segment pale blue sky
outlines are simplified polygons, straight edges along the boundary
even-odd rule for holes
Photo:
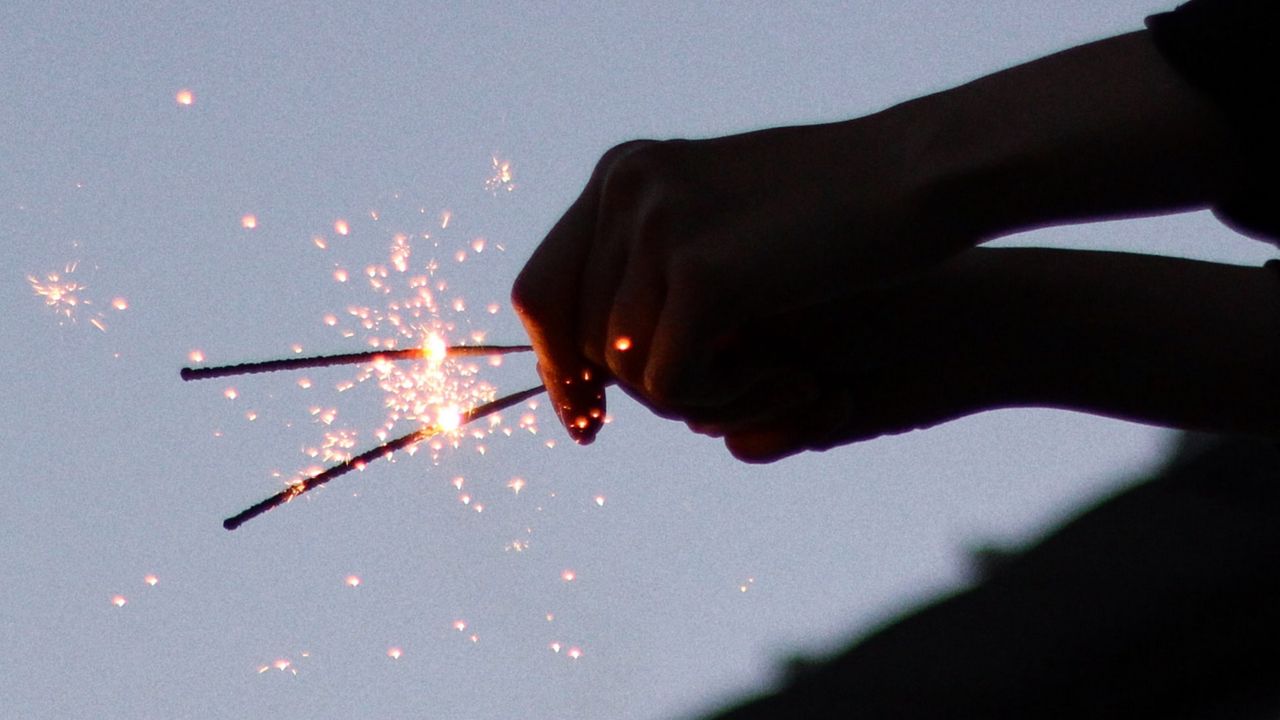
[[[350,369],[308,373],[310,390],[293,374],[184,385],[176,373],[194,347],[219,362],[287,355],[293,342],[319,353],[359,349],[322,320],[354,303],[383,303],[360,283],[336,284],[333,269],[384,262],[395,232],[433,234],[415,243],[412,265],[436,257],[470,304],[458,317],[500,342],[524,339],[505,302],[514,274],[611,144],[635,137],[694,137],[861,114],[1071,45],[1140,27],[1143,16],[1172,2],[873,1],[838,3],[546,3],[108,4],[6,3],[0,13],[0,358],[5,390],[0,417],[0,529],[0,703],[17,717],[241,718],[384,717],[648,719],[682,717],[768,683],[788,653],[822,651],[912,603],[966,580],[965,547],[1022,539],[1161,458],[1173,436],[1158,429],[1049,411],[996,412],[925,432],[754,468],[733,462],[716,443],[654,418],[618,394],[612,425],[590,449],[572,448],[544,413],[540,435],[492,439],[483,457],[467,446],[434,464],[423,454],[380,463],[228,534],[220,520],[281,487],[271,473],[312,463],[298,451],[323,437],[309,409],[335,407],[365,448],[383,411],[373,388],[335,391]],[[1269,248],[1236,236],[1204,214],[1042,231],[1004,242],[1119,248],[1258,264]],[[26,275],[62,272],[71,260],[89,304],[64,323],[35,296]],[[527,359],[483,374],[507,391],[535,380]],[[514,165],[514,191],[486,192],[494,155]],[[481,235],[488,248],[459,266],[451,253]],[[485,511],[461,503],[449,480],[460,475]],[[298,671],[257,670],[282,658]],[[174,102],[182,87],[195,92],[191,107]],[[516,475],[529,483],[518,496],[505,486]],[[350,235],[335,235],[334,219],[349,219]]]

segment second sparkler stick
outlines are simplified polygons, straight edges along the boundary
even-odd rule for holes
[[[439,425],[429,425],[371,449],[327,469],[317,475],[295,484],[225,520],[222,525],[228,530],[234,530],[244,523],[304,493],[352,470],[361,469],[368,463],[419,443],[443,431]],[[466,411],[461,416],[461,426],[518,404],[541,393],[546,389],[542,385],[504,396]]]

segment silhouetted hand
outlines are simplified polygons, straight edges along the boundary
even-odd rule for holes
[[[878,282],[945,256],[952,248],[934,235],[922,240],[914,230],[902,155],[904,144],[887,135],[901,128],[873,117],[836,125],[784,128],[711,140],[626,143],[606,153],[583,193],[544,240],[514,284],[513,302],[530,333],[544,379],[563,422],[579,442],[590,442],[604,413],[603,387],[612,380],[658,413],[675,418],[724,405],[745,394],[759,381],[749,364],[725,364],[720,356],[731,347],[751,342],[743,330],[768,326],[774,319],[832,300],[863,284]]]

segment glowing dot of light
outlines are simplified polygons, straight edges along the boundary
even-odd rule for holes
[[[548,647],[555,653],[559,653],[562,648],[562,644],[558,642],[551,642]]]
[[[246,214],[241,217],[241,226],[245,229],[255,229],[257,226],[257,219],[255,214]]]
[[[349,235],[350,229],[348,222],[344,219],[336,219],[333,225],[334,232],[339,235],[344,236]]]
[[[581,648],[575,646],[570,648],[567,652],[568,657],[573,660],[577,660],[581,658],[583,654]]]
[[[194,93],[189,89],[179,89],[175,94],[175,101],[182,106],[191,106],[194,101]]]
[[[619,351],[626,351],[630,349],[632,345],[632,342],[630,338],[626,336],[621,336],[616,339],[613,346]]]
[[[452,212],[448,210],[445,210],[440,213],[440,218],[441,228],[445,230],[448,226],[452,217]]]
[[[472,240],[471,246],[472,250],[477,253],[482,253],[486,246],[486,239],[482,237],[478,237]]]
[[[127,599],[122,595],[117,594],[112,596],[111,600],[111,604],[119,608],[124,607],[127,603]]]
[[[547,622],[553,622],[555,617],[553,613],[548,612],[545,616]]]
[[[478,639],[479,639],[477,634],[471,634],[469,638],[472,643],[478,643]]]
[[[461,424],[462,417],[461,412],[456,406],[452,405],[439,409],[437,413],[436,422],[444,432],[450,432],[456,430]]]
[[[491,315],[499,313],[500,308],[499,303],[494,302],[487,305],[486,310]]]
[[[563,582],[570,582],[574,581],[577,577],[575,571],[571,569],[566,569],[562,571],[560,576]]]
[[[119,311],[123,311],[129,308],[129,304],[126,298],[121,297],[117,297],[112,300],[112,307]]]
[[[457,490],[461,490],[465,481],[463,477],[459,476],[452,479],[451,483]]]
[[[298,386],[303,389],[308,389],[312,387],[312,382],[309,378],[303,377],[298,380],[297,383]]]
[[[333,276],[334,280],[338,282],[343,283],[347,282],[349,278],[349,274],[347,270],[340,268],[333,271]]]
[[[452,627],[459,632],[465,631],[467,627],[466,621],[461,619],[457,619],[452,623]]]
[[[350,587],[354,588],[359,586],[362,582],[360,577],[355,575],[350,575],[345,578],[345,584]]]
[[[403,653],[402,648],[394,646],[387,649],[386,655],[393,660],[398,660],[402,657]]]
[[[154,587],[158,582],[158,577],[154,574],[148,574],[143,579],[146,584]]]
[[[526,481],[520,477],[516,477],[507,482],[507,487],[517,494],[526,486]]]
[[[189,352],[188,355],[188,361],[196,363],[202,362],[206,359],[204,353],[200,350],[196,349]]]
[[[272,663],[273,667],[278,670],[283,671],[289,668],[292,663],[287,659],[282,658],[276,660]]]
[[[225,398],[229,400],[233,400],[237,398],[238,394],[237,390],[233,387],[229,387],[225,389],[223,394]]]
[[[597,506],[603,507],[605,503],[605,497],[602,495],[598,495],[594,497],[594,501]]]

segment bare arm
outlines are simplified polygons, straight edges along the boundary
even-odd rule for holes
[[[753,343],[752,334],[779,318],[802,316],[871,289],[904,282],[968,248],[1000,235],[1043,225],[1208,207],[1233,189],[1236,152],[1229,125],[1213,106],[1169,68],[1143,31],[1081,46],[862,118],[828,125],[782,128],[707,140],[632,143],[606,153],[580,198],[549,234],[517,279],[512,299],[530,333],[554,405],[573,438],[588,443],[601,426],[605,386],[613,382],[662,415],[703,423],[750,413],[754,397],[771,382],[770,372],[723,350]]]

